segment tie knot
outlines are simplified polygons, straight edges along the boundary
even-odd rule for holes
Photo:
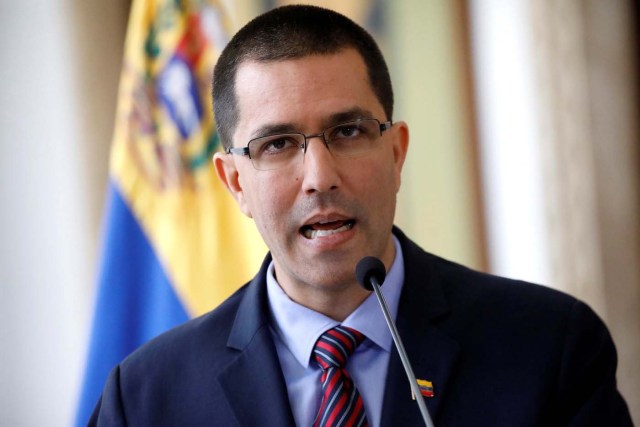
[[[325,332],[317,341],[313,350],[315,358],[323,370],[333,367],[343,367],[348,359],[355,349],[364,339],[363,334],[354,329],[342,326],[338,326]]]

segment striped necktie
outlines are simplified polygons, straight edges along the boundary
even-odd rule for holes
[[[355,385],[344,367],[348,359],[355,349],[364,339],[364,335],[352,328],[338,326],[325,332],[317,341],[313,351],[315,359],[323,371],[321,378],[323,396],[319,411],[313,427],[354,426],[368,426],[362,399]]]

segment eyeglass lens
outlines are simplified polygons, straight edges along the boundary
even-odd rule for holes
[[[376,119],[365,119],[337,125],[324,130],[321,135],[312,135],[306,136],[300,133],[294,133],[273,135],[257,138],[249,142],[248,147],[251,160],[255,168],[261,170],[271,170],[285,167],[296,162],[298,158],[302,156],[310,139],[321,136],[331,153],[337,156],[355,156],[365,153],[373,147],[373,143],[381,136],[380,122]]]

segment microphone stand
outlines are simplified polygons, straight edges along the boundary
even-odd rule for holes
[[[394,341],[406,373],[409,379],[411,390],[416,400],[426,427],[434,427],[434,425],[429,414],[423,397],[418,386],[415,374],[414,374],[410,364],[405,350],[396,327],[392,319],[385,299],[381,292],[378,280],[375,276],[371,276],[370,281],[377,298]]]

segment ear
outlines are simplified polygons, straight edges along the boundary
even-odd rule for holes
[[[401,174],[405,159],[407,154],[409,141],[409,132],[408,125],[403,120],[398,122],[395,122],[392,128],[393,146],[393,152],[396,176],[396,191],[400,190],[401,178]]]
[[[245,197],[240,177],[240,173],[232,155],[220,152],[216,152],[213,157],[213,161],[216,172],[219,178],[235,199],[243,213],[250,218],[253,218]]]

